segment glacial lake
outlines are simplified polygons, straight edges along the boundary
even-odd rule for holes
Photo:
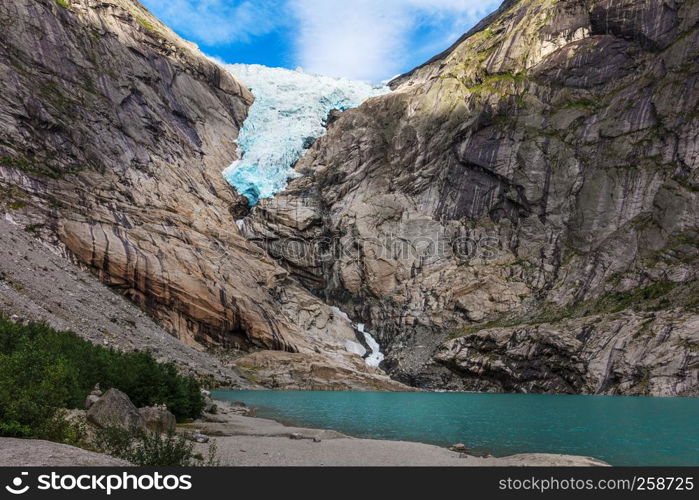
[[[257,409],[257,416],[301,427],[331,429],[356,437],[421,442],[444,446],[462,442],[470,450],[501,456],[523,453],[552,453],[591,456],[618,466],[699,466],[699,398],[648,398],[634,397],[440,393],[305,392],[297,391],[214,391],[213,396],[218,399],[243,402]]]

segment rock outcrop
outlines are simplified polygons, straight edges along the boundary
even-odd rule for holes
[[[345,363],[337,362],[323,353],[312,354],[289,353],[280,351],[272,352],[268,351],[248,355],[236,360],[235,367],[252,382],[270,389],[364,391],[362,390],[387,391],[411,391],[409,387],[393,380],[380,369],[367,366],[360,356],[347,356]]]
[[[699,2],[695,0],[510,0],[442,55],[393,82],[394,92],[341,114],[295,168],[302,175],[273,200],[264,200],[242,224],[244,235],[262,247],[310,290],[346,311],[357,322],[366,323],[387,353],[385,366],[396,379],[416,386],[470,390],[654,394],[661,395],[696,394],[699,381],[697,276],[699,249]]]
[[[5,219],[32,234],[53,251],[84,267],[153,316],[163,328],[190,345],[249,350],[281,350],[309,356],[322,353],[327,363],[359,369],[344,345],[357,337],[352,325],[299,285],[279,264],[241,236],[235,222],[247,209],[246,202],[223,179],[220,172],[235,159],[236,137],[253,99],[249,91],[218,65],[202,55],[194,45],[180,39],[135,0],[17,0],[0,4],[0,120],[4,126],[0,145],[0,207]]]
[[[245,380],[232,368],[225,366],[214,356],[196,345],[185,344],[166,331],[142,310],[125,298],[116,294],[90,273],[53,252],[51,248],[22,227],[0,220],[0,311],[17,322],[32,321],[45,323],[59,331],[71,331],[92,342],[121,351],[143,351],[151,353],[156,360],[163,363],[172,362],[184,373],[228,387],[250,388],[251,384]]]
[[[448,367],[457,375],[449,382],[439,376],[439,387],[500,392],[524,391],[532,392],[651,395],[673,395],[698,396],[696,370],[699,348],[696,337],[699,326],[699,317],[676,310],[656,312],[627,311],[614,315],[597,315],[551,323],[487,329],[449,341],[440,346],[433,357],[436,361]]]
[[[100,428],[116,428],[127,430],[144,429],[146,423],[142,415],[126,394],[119,390],[113,388],[108,390],[105,394],[92,404],[86,415],[88,421]]]
[[[122,467],[132,466],[129,462],[106,455],[85,450],[76,447],[40,440],[35,440],[8,438],[0,438],[0,464],[4,467]]]
[[[160,406],[146,407],[138,409],[138,412],[143,420],[145,428],[151,431],[162,433],[175,431],[176,423],[175,416],[168,410],[166,406],[162,405]]]

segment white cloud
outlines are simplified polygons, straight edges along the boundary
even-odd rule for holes
[[[499,0],[290,0],[290,7],[299,24],[299,31],[296,40],[296,56],[304,71],[376,82],[404,70],[406,62],[414,60],[416,56],[422,56],[426,59],[448,46],[480,19],[499,5]],[[418,29],[431,31],[432,37],[429,44],[416,44],[413,36]]]
[[[288,15],[284,12],[287,6],[283,0],[244,0],[240,1],[220,0],[142,0],[144,4],[172,28],[187,37],[208,45],[214,45],[249,42],[256,37],[270,33],[288,21]]]
[[[485,15],[497,7],[502,0],[141,0],[166,23],[186,37],[209,46],[220,46],[241,43],[255,43],[255,38],[279,30],[288,41],[295,63],[309,72],[375,82],[380,81],[406,70],[410,65],[425,61],[448,46]]]

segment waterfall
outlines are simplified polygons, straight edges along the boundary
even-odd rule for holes
[[[366,343],[369,347],[371,351],[368,354],[363,345],[356,342],[348,341],[346,346],[347,350],[363,357],[367,365],[371,366],[378,367],[385,358],[384,354],[380,350],[380,346],[370,333],[365,330],[365,325],[361,323],[357,324],[352,323],[357,332],[361,333]],[[341,317],[351,322],[349,316],[343,311],[336,307],[331,307],[332,311]]]
[[[364,335],[365,340],[372,351],[370,355],[365,358],[365,361],[368,365],[378,367],[385,358],[384,354],[380,352],[380,347],[379,345],[369,332],[365,331],[365,324],[357,324],[356,327],[358,331]]]

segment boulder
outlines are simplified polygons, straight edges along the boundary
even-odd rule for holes
[[[85,409],[89,410],[95,402],[99,400],[99,398],[103,395],[98,382],[95,386],[92,391],[87,397],[85,403]]]
[[[88,395],[85,401],[85,409],[88,410],[93,406],[95,402],[97,402],[100,398],[100,397],[93,394],[89,394],[91,395]]]
[[[87,412],[87,420],[101,428],[105,428],[114,427],[129,430],[140,428],[145,428],[145,422],[138,410],[126,394],[116,389],[109,389],[105,394],[94,402]]]
[[[165,405],[157,405],[152,407],[146,407],[138,409],[138,412],[142,418],[147,429],[153,431],[163,433],[175,430],[176,422],[175,416],[169,411]]]
[[[256,409],[248,407],[244,402],[236,401],[231,403],[225,404],[221,404],[218,409],[223,413],[245,416],[254,416]]]
[[[209,442],[210,438],[204,434],[199,431],[196,431],[192,433],[185,436],[188,439],[197,443],[204,444]]]

